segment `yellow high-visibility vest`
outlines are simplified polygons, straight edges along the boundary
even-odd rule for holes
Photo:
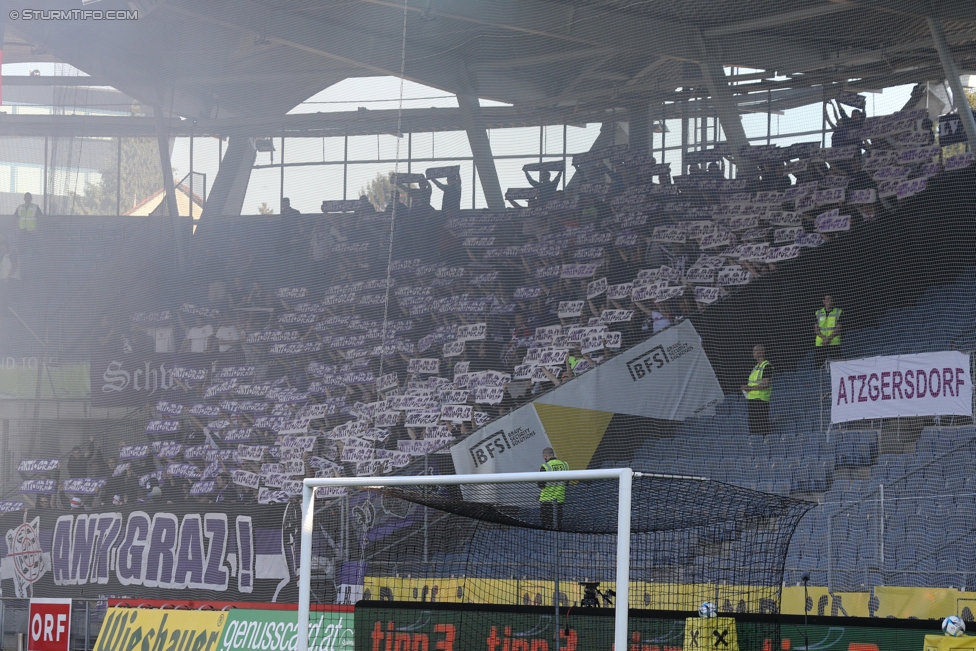
[[[767,359],[755,366],[749,377],[748,386],[752,387],[757,386],[762,381],[765,369],[771,364]],[[747,399],[752,400],[756,399],[769,402],[771,397],[771,385],[763,389],[752,389],[747,392]]]
[[[20,230],[30,231],[34,231],[36,227],[36,219],[37,205],[33,203],[29,205],[23,204],[17,208],[17,215],[19,219],[18,224]]]
[[[539,498],[540,502],[549,501],[565,502],[565,484],[562,482],[546,482],[546,486],[542,490]],[[559,459],[551,459],[540,466],[540,470],[548,472],[569,471],[569,465]]]
[[[839,334],[834,334],[838,319],[841,317],[842,309],[834,307],[828,314],[824,308],[819,309],[816,314],[819,330],[828,332],[832,335],[826,345],[836,346],[841,344],[841,338]],[[816,339],[816,347],[825,346],[823,336],[818,332]]]

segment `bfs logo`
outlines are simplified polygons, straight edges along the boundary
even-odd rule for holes
[[[637,381],[649,375],[655,370],[662,368],[671,361],[662,345],[659,345],[632,359],[627,362],[627,366],[633,381]]]
[[[504,430],[500,430],[479,441],[469,448],[469,452],[471,455],[476,468],[508,450],[511,450],[512,446]]]

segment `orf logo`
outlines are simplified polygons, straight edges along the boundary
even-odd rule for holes
[[[29,616],[29,634],[28,651],[69,651],[70,636],[71,599],[32,599],[30,603]]]

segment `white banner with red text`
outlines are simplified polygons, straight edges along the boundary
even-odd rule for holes
[[[836,423],[867,419],[915,416],[946,415],[972,416],[972,384],[969,355],[958,351],[939,352],[865,358],[856,360],[834,361],[830,362],[831,382],[831,422]]]

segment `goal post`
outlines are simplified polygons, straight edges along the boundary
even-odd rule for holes
[[[315,490],[320,487],[373,488],[507,484],[528,484],[554,481],[554,473],[548,472],[371,477],[304,478],[301,520],[301,550],[299,572],[298,651],[309,651],[309,622],[311,606],[312,552],[315,506]],[[628,638],[632,489],[633,478],[642,476],[628,468],[562,471],[557,474],[560,482],[603,480],[616,480],[618,485],[615,578],[616,598],[614,602],[614,641],[616,649],[626,649]]]

